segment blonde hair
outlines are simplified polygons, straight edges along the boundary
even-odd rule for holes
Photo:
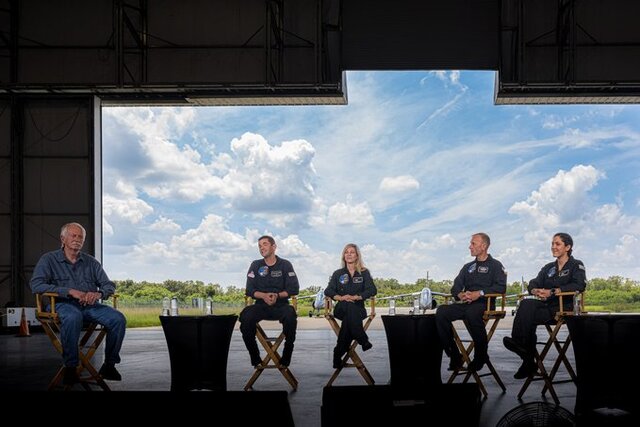
[[[345,255],[347,248],[354,248],[357,256],[357,260],[355,264],[357,273],[360,273],[366,269],[363,263],[361,253],[357,245],[352,243],[347,243],[342,251],[341,260],[341,264],[342,268],[346,268]]]

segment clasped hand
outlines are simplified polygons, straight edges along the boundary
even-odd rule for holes
[[[549,298],[551,295],[551,289],[550,289],[535,288],[531,290],[531,294],[541,299],[541,300],[545,300]]]
[[[263,298],[263,299],[267,305],[273,305],[277,302],[278,298],[278,294],[276,293],[267,293]]]
[[[74,289],[71,289],[68,294],[69,296],[78,300],[80,304],[84,306],[89,305],[94,305],[103,295],[99,292],[85,292]]]
[[[481,291],[463,291],[458,294],[458,296],[459,300],[465,303],[471,303],[481,297],[480,292]]]

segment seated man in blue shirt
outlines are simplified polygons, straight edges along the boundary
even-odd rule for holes
[[[55,292],[60,295],[55,304],[61,323],[60,337],[63,349],[64,371],[63,383],[68,386],[78,381],[77,368],[79,364],[78,343],[84,321],[97,322],[107,329],[105,355],[105,361],[99,372],[105,380],[121,381],[121,376],[114,366],[121,361],[119,354],[125,333],[126,320],[123,314],[109,306],[99,303],[98,299],[106,299],[114,293],[115,285],[108,277],[101,265],[95,258],[81,251],[86,235],[85,229],[79,223],[68,223],[63,226],[60,233],[61,249],[49,252],[42,256],[35,267],[30,283],[33,293]]]
[[[285,343],[280,365],[287,367],[290,364],[296,336],[297,316],[294,308],[288,304],[289,297],[299,294],[299,284],[297,276],[290,262],[275,255],[276,247],[275,240],[270,236],[261,236],[258,241],[258,248],[263,259],[253,261],[247,274],[246,295],[255,299],[255,304],[246,307],[240,314],[240,328],[244,342],[249,352],[252,366],[256,367],[262,364],[255,336],[257,323],[261,320],[279,320],[283,327],[283,332],[285,336]]]

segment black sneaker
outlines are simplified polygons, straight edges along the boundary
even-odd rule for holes
[[[489,358],[485,357],[477,356],[471,362],[468,367],[468,370],[472,372],[477,372],[481,370],[484,366]]]
[[[334,354],[333,359],[333,368],[336,369],[343,367],[342,361],[342,357],[340,355]]]
[[[116,370],[115,365],[104,363],[100,369],[99,372],[103,379],[108,380],[117,381],[121,381],[122,379],[121,374]]]
[[[525,360],[521,365],[518,370],[513,377],[516,379],[524,379],[529,377],[535,373],[537,367],[535,363],[531,360]]]
[[[506,348],[511,351],[515,353],[519,356],[524,360],[530,357],[528,353],[525,348],[511,337],[504,336],[503,343]]]
[[[259,354],[260,353],[256,354],[250,354],[251,361],[251,365],[256,368],[260,367],[262,364],[262,360]]]
[[[66,385],[71,385],[75,384],[79,382],[79,377],[77,373],[77,368],[75,367],[65,367],[63,373],[63,384]]]
[[[279,364],[284,367],[288,367],[290,365],[293,349],[293,345],[289,346],[285,345],[281,359]]]
[[[448,367],[448,371],[457,371],[463,368],[463,363],[462,356],[458,353],[459,354],[455,354],[450,357],[450,362]]]
[[[368,340],[366,340],[361,346],[363,351],[366,351],[372,348],[372,343]]]

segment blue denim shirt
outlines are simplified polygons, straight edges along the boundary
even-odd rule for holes
[[[63,250],[59,249],[45,254],[39,260],[34,270],[30,283],[31,288],[33,293],[55,292],[64,297],[68,297],[69,290],[74,289],[85,292],[92,292],[101,291],[105,299],[115,292],[115,284],[110,280],[99,262],[93,257],[80,251],[76,264],[71,263],[65,256]]]

